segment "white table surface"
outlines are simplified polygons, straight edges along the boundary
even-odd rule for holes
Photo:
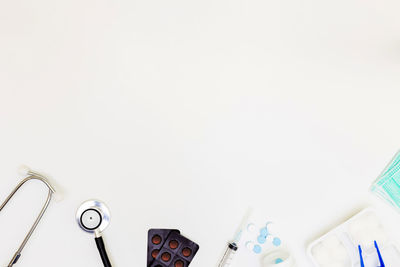
[[[63,202],[52,204],[25,249],[18,266],[102,266],[92,238],[79,229],[74,220],[75,209],[87,198],[103,199],[112,210],[112,222],[104,234],[114,266],[146,266],[147,229],[154,227],[172,227],[199,243],[201,248],[191,267],[215,266],[227,241],[231,238],[247,207],[252,206],[279,224],[283,239],[291,248],[300,266],[312,266],[305,253],[307,244],[363,207],[373,204],[388,215],[383,220],[400,223],[399,215],[368,193],[369,186],[399,148],[400,70],[400,2],[395,0],[371,1],[341,0],[235,1],[106,1],[2,0],[0,7],[0,200],[4,199],[20,178],[15,170],[22,163],[50,175],[65,193]],[[9,261],[45,197],[44,188],[33,182],[22,190],[0,215],[0,265]]]

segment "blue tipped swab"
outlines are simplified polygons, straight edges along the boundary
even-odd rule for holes
[[[385,265],[382,258],[378,245],[376,241],[374,241],[374,245],[376,249],[378,256],[380,264],[381,265],[377,267],[385,267]],[[363,258],[362,254],[362,250],[361,245],[358,245],[358,249],[360,258],[360,265],[361,267],[365,267]]]
[[[358,245],[358,247],[360,258],[360,263],[361,267],[365,267],[362,255],[362,250],[360,245]]]
[[[385,265],[382,258],[378,245],[376,241],[374,241],[375,248],[376,248],[380,264],[380,267],[385,267]]]

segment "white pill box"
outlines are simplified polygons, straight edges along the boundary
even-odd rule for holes
[[[386,266],[400,267],[400,254],[397,247],[385,230],[381,221],[373,209],[367,208],[321,237],[311,243],[308,247],[307,253],[316,267],[360,267],[360,259],[358,245],[362,248],[365,267],[375,267],[380,266],[377,252],[374,245],[375,239],[378,245],[384,262]]]

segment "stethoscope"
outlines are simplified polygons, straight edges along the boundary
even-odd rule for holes
[[[100,254],[100,256],[105,267],[112,267],[112,266],[108,257],[102,236],[102,233],[106,228],[109,224],[110,220],[110,212],[107,206],[103,202],[96,200],[89,200],[81,204],[76,213],[76,219],[79,226],[84,232],[90,233],[95,235],[95,241]]]
[[[14,254],[11,260],[7,266],[10,267],[17,263],[17,262],[21,256],[22,251],[38,225],[47,209],[53,196],[57,192],[54,188],[50,183],[45,176],[29,169],[28,167],[22,166],[19,171],[26,177],[19,183],[0,206],[0,211],[2,211],[4,207],[8,204],[11,199],[22,186],[26,183],[30,181],[35,180],[42,182],[48,189],[48,193],[47,198],[42,207],[40,213],[39,213],[29,231],[20,245],[18,249]]]

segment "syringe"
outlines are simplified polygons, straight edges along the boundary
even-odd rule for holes
[[[219,267],[228,267],[231,263],[235,254],[238,249],[238,247],[236,243],[232,242],[233,243],[228,243],[228,245],[220,262],[218,266]]]
[[[236,233],[233,241],[228,243],[228,244],[223,256],[220,261],[218,267],[228,267],[232,262],[237,250],[238,250],[238,242],[239,242],[242,235],[243,229],[251,213],[251,209],[249,209],[244,217],[240,226]]]

